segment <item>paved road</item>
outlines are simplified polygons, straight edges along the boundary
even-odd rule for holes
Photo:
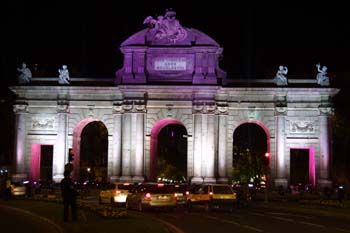
[[[28,232],[32,233],[62,233],[62,229],[54,223],[42,217],[33,214],[27,211],[22,210],[15,208],[3,205],[0,204],[0,228],[1,232],[20,233]]]
[[[226,212],[216,212],[206,213],[201,210],[190,212],[179,210],[172,212],[152,211],[145,214],[161,219],[161,220],[173,225],[178,229],[178,232],[205,233],[231,232],[250,233],[254,232],[299,233],[303,232],[314,233],[325,232],[334,233],[341,232],[350,233],[350,222],[336,217],[328,216],[324,216],[316,214],[305,214],[297,213],[290,211],[272,209],[268,208],[256,207],[242,210],[238,209],[232,213]]]

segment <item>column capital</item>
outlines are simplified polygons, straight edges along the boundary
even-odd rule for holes
[[[57,110],[57,113],[68,113],[69,111],[69,105],[66,103],[58,103],[56,110]]]
[[[193,104],[192,111],[193,109],[193,114],[215,114],[217,109],[217,105],[213,102],[194,102]]]
[[[275,115],[278,115],[276,116],[281,115],[286,115],[287,113],[287,108],[286,107],[282,107],[276,106],[275,109]]]
[[[329,116],[333,114],[333,108],[329,107],[319,107],[318,110],[319,108],[319,112],[321,116]]]
[[[218,102],[216,103],[217,109],[217,114],[222,115],[228,115],[228,106],[227,102]]]
[[[22,104],[17,104],[13,105],[13,109],[14,113],[19,114],[23,113],[27,113],[28,111],[28,104],[24,103],[20,103]]]
[[[143,100],[126,100],[128,101],[124,101],[122,106],[122,110],[127,113],[145,113],[146,111],[146,102]]]

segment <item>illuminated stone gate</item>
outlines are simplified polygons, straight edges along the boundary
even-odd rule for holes
[[[14,109],[16,116],[16,175],[28,176],[33,181],[38,179],[38,145],[53,145],[53,180],[57,182],[63,178],[64,167],[68,160],[68,149],[73,148],[75,155],[75,178],[78,177],[80,150],[80,136],[83,128],[90,122],[101,121],[108,129],[108,177],[110,181],[133,181],[154,180],[153,161],[157,137],[153,136],[163,127],[174,122],[185,126],[187,133],[187,179],[192,182],[230,182],[232,174],[233,135],[236,128],[245,122],[255,123],[263,128],[267,136],[267,148],[271,155],[270,163],[272,183],[277,186],[282,185],[286,187],[290,179],[290,149],[300,148],[309,149],[309,171],[310,183],[323,187],[331,185],[330,166],[330,125],[329,118],[332,112],[331,102],[338,89],[316,86],[316,80],[307,80],[302,82],[314,83],[312,87],[295,87],[290,79],[290,85],[278,86],[271,80],[266,82],[268,87],[235,87],[234,80],[227,79],[225,72],[219,68],[218,61],[223,49],[211,38],[198,30],[182,27],[175,18],[174,12],[167,12],[162,22],[148,18],[149,27],[133,35],[120,46],[124,56],[124,67],[117,71],[115,80],[110,82],[110,86],[89,86],[91,79],[71,78],[69,85],[60,85],[55,78],[33,78],[31,84],[10,87],[17,97]],[[42,85],[44,79],[50,85]],[[86,85],[80,85],[85,79]]]

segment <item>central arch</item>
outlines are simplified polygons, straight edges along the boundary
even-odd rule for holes
[[[151,131],[150,156],[150,173],[149,180],[154,181],[156,181],[156,172],[158,152],[158,138],[161,132],[166,126],[175,125],[179,125],[184,127],[185,134],[183,135],[187,135],[187,131],[184,125],[178,120],[174,118],[166,118],[157,122],[153,127]],[[186,149],[186,162],[187,160],[187,147]],[[185,178],[187,179],[187,174]]]
[[[250,121],[243,122],[237,126],[238,127],[234,130],[233,139],[233,164],[233,169],[240,172],[232,175],[236,176],[236,181],[247,182],[256,182],[259,186],[261,180],[268,181],[268,177],[270,173],[270,135],[268,130],[262,122],[254,121],[250,120]],[[268,153],[268,157],[264,156]]]
[[[90,117],[80,121],[76,126],[73,131],[73,138],[72,149],[74,153],[74,158],[73,162],[74,168],[72,173],[75,180],[79,180],[80,176],[80,171],[79,173],[80,168],[81,152],[81,145],[82,135],[83,131],[88,124],[95,122],[100,122],[105,126],[101,120],[94,118]]]

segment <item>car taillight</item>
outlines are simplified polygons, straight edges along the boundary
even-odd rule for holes
[[[145,199],[150,200],[151,198],[151,194],[150,193],[146,193],[145,198]]]
[[[209,192],[209,199],[212,200],[213,198],[213,192]]]

